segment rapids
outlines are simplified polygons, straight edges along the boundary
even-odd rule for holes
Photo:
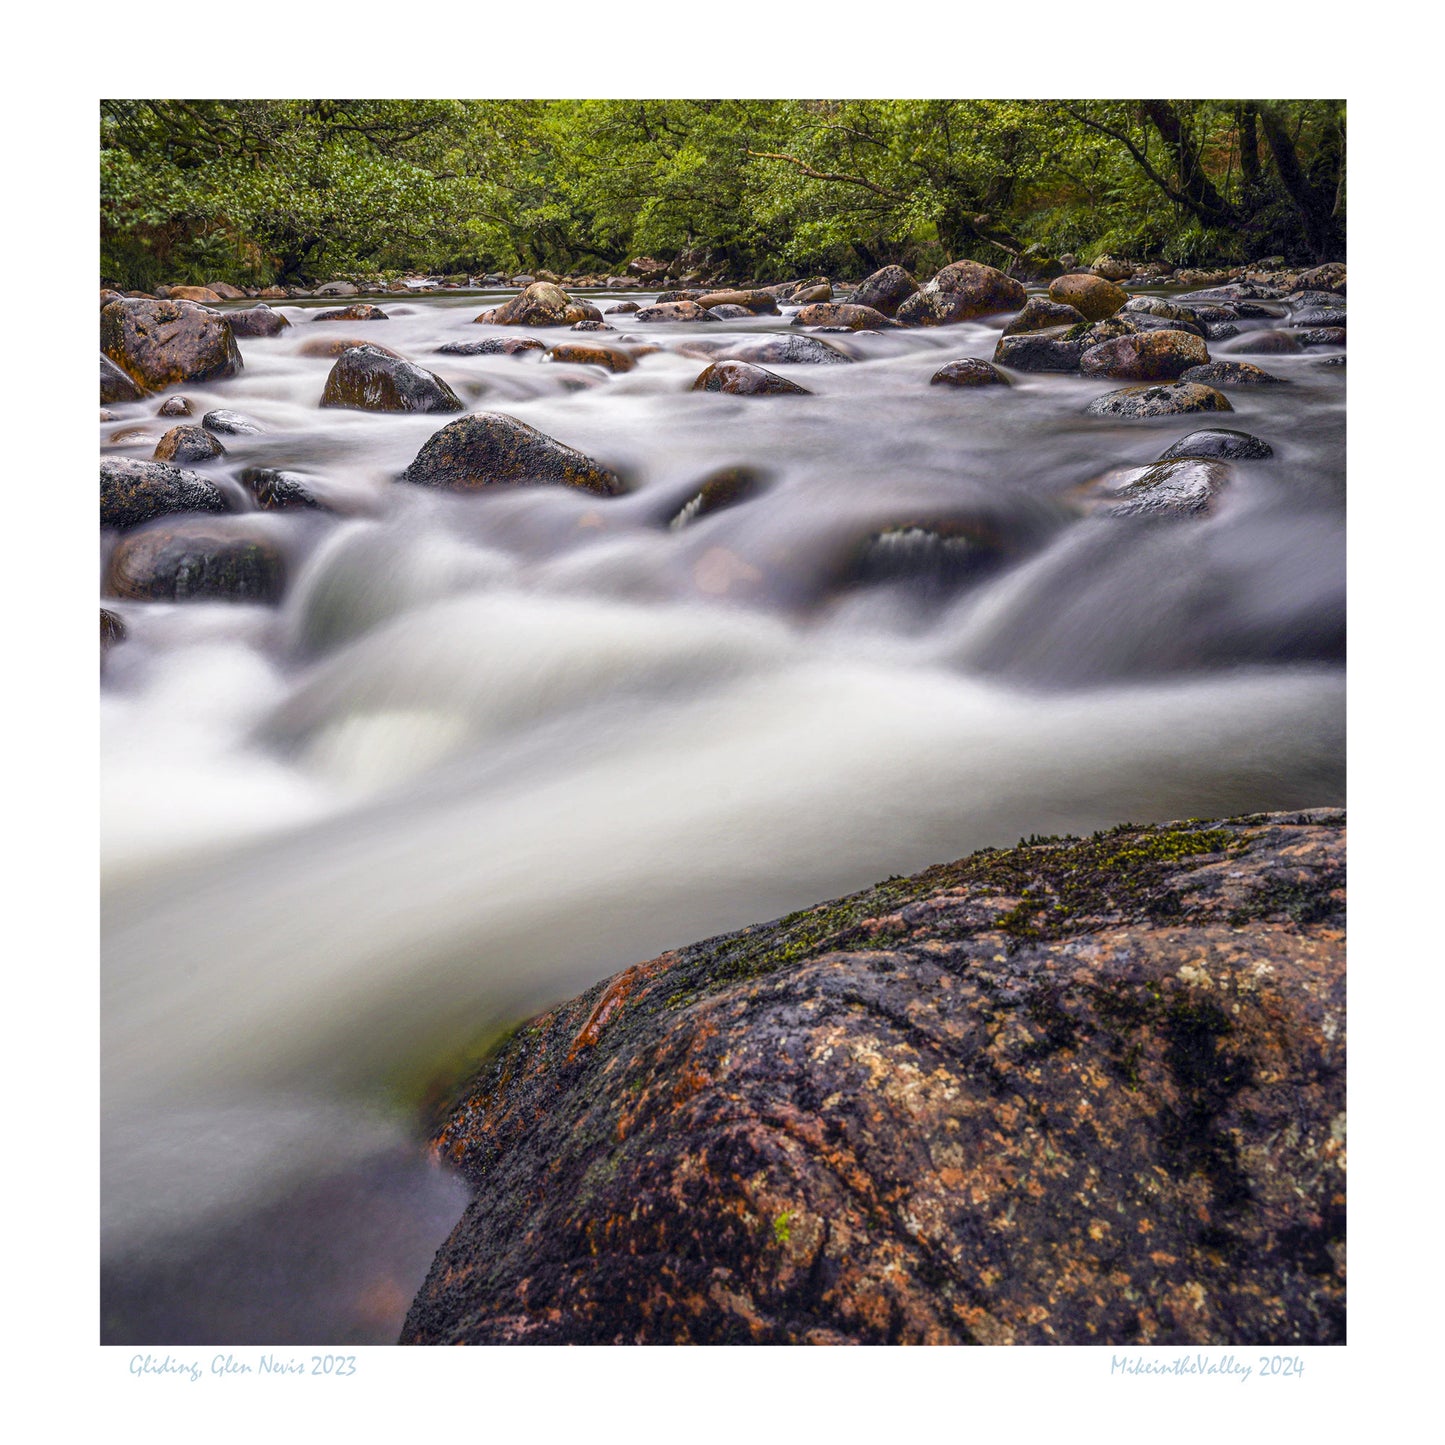
[[[1228,391],[1235,415],[1118,423],[1082,414],[1111,383],[1064,374],[1015,374],[1009,389],[930,387],[930,374],[955,357],[991,357],[1003,321],[829,338],[853,364],[769,366],[815,395],[760,399],[690,392],[708,357],[678,347],[788,332],[787,316],[707,325],[631,325],[577,340],[660,344],[622,375],[542,357],[436,354],[442,344],[519,331],[471,325],[493,296],[383,298],[389,321],[316,324],[307,305],[280,306],[294,324],[278,338],[242,338],[245,371],[221,384],[180,388],[200,413],[225,406],[265,429],[222,438],[229,454],[200,468],[248,506],[238,472],[256,464],[300,472],[332,512],[245,513],[230,524],[265,527],[284,549],[290,581],[281,606],[104,601],[127,626],[102,673],[102,1337],[116,1342],[388,1340],[465,1195],[422,1155],[416,1101],[496,1033],[620,968],[666,949],[1026,835],[1344,802],[1344,377],[1311,354],[1259,358],[1289,385]],[[299,354],[319,335],[377,340],[441,375],[474,410],[503,410],[614,468],[630,489],[617,499],[546,487],[456,497],[394,482],[445,417],[317,409],[331,360]],[[1276,455],[1238,464],[1209,516],[1160,520],[1089,515],[1077,489],[1110,468],[1147,462],[1188,431],[1221,424],[1264,437]],[[742,465],[756,475],[749,495],[717,512],[691,505],[709,475]],[[101,427],[168,428],[149,399]],[[107,448],[145,458],[154,441]]]

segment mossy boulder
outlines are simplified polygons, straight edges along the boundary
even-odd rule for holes
[[[1189,367],[1206,364],[1211,358],[1204,340],[1185,332],[1165,329],[1115,338],[1091,347],[1080,357],[1080,370],[1084,375],[1143,380],[1172,380]]]
[[[267,536],[225,529],[198,519],[162,523],[125,535],[112,552],[106,576],[107,589],[112,595],[139,600],[216,600],[254,602],[276,602],[285,586],[285,567],[280,551]]]
[[[889,1343],[1292,1346],[1345,1340],[1345,994],[1343,813],[1319,812],[1114,829],[1085,840],[1051,839],[993,850],[639,963],[521,1027],[496,1046],[436,1129],[434,1151],[466,1177],[475,1197],[437,1256],[406,1320],[402,1343]]]
[[[1091,401],[1085,409],[1087,415],[1131,419],[1146,419],[1169,415],[1216,411],[1233,411],[1232,405],[1224,395],[1210,387],[1196,383],[1175,382],[1168,384],[1135,386],[1112,392]]]
[[[600,463],[511,416],[499,413],[477,413],[453,421],[430,437],[400,479],[412,484],[470,492],[494,486],[541,485],[565,485],[606,496],[620,495],[624,488],[620,478]]]
[[[462,412],[466,406],[446,382],[431,372],[384,349],[368,345],[347,349],[339,356],[328,375],[319,405],[324,408],[332,407],[385,412]]]
[[[1085,273],[1072,273],[1054,279],[1049,286],[1049,297],[1052,301],[1073,306],[1087,320],[1096,321],[1108,318],[1123,308],[1129,298],[1126,292],[1102,276]]]
[[[925,285],[902,301],[894,314],[899,323],[911,326],[927,326],[952,324],[995,313],[1017,311],[1025,304],[1027,294],[1023,283],[994,268],[974,261],[958,261],[944,267]]]
[[[164,434],[156,445],[153,455],[155,461],[175,463],[182,466],[209,461],[225,454],[225,447],[211,434],[202,427],[183,425],[173,427]]]
[[[242,357],[228,323],[218,314],[184,302],[128,299],[109,303],[100,311],[101,351],[143,391],[160,391],[179,383],[216,381],[237,374],[242,368]]]
[[[931,376],[929,384],[969,388],[998,385],[1009,385],[1008,379],[992,365],[980,359],[964,358],[947,363]]]
[[[901,266],[889,265],[874,271],[859,285],[852,298],[854,304],[870,307],[887,317],[895,316],[900,305],[919,290],[918,283],[910,273]]]
[[[130,528],[170,514],[189,512],[223,513],[230,510],[226,496],[214,482],[200,475],[167,462],[110,457],[99,462],[101,526]]]
[[[723,360],[709,365],[693,382],[691,390],[750,396],[811,395],[808,389],[763,368],[746,362]]]

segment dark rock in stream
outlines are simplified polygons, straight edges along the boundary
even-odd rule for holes
[[[1178,460],[1165,458],[1147,467],[1118,469],[1106,474],[1084,492],[1107,501],[1103,508],[1109,515],[1150,517],[1199,516],[1209,511],[1218,493],[1230,481],[1230,468],[1221,462],[1199,459],[1187,453],[1177,454]]]
[[[1035,296],[1029,298],[1022,311],[1004,327],[1002,335],[1006,337],[1036,332],[1044,329],[1061,326],[1072,326],[1087,320],[1079,310],[1071,305]]]
[[[919,289],[916,281],[902,266],[890,265],[873,272],[860,284],[853,296],[854,304],[869,307],[887,317],[895,316],[899,306]]]
[[[112,646],[126,639],[127,633],[123,620],[118,614],[105,608],[100,608],[100,643],[102,654]]]
[[[389,319],[386,312],[373,305],[360,303],[349,306],[316,312],[312,317],[313,322],[356,321],[371,321]]]
[[[235,335],[251,337],[269,337],[277,335],[291,326],[290,321],[283,315],[273,310],[267,305],[262,304],[251,308],[234,310],[224,314]]]
[[[642,323],[669,322],[714,322],[718,319],[691,299],[661,303],[640,309],[633,316],[634,321]]]
[[[100,461],[100,521],[102,526],[130,528],[169,514],[187,512],[221,513],[230,510],[225,495],[213,482],[202,476],[166,462],[110,457]]]
[[[100,312],[101,351],[141,389],[158,392],[178,383],[216,381],[236,374],[243,368],[241,354],[229,325],[219,314],[189,303],[127,299],[109,303]]]
[[[995,385],[1010,385],[1008,378],[987,362],[976,358],[964,358],[947,363],[930,377],[930,384],[964,388],[972,388]]]
[[[1074,328],[1053,327],[1018,335],[1003,335],[997,344],[993,359],[996,364],[1017,370],[1069,372],[1077,370],[1082,356],[1093,343],[1085,339],[1070,339],[1069,332]]]
[[[107,589],[112,595],[139,600],[217,600],[251,602],[275,602],[282,596],[286,572],[279,550],[268,537],[223,529],[200,519],[164,523],[125,536],[112,552],[106,576]]]
[[[765,478],[756,469],[744,466],[723,468],[707,477],[688,501],[676,512],[670,510],[661,518],[671,530],[679,530],[705,517],[738,504],[755,496],[763,489]]]
[[[613,373],[624,373],[633,370],[636,364],[635,359],[629,352],[618,348],[600,344],[563,343],[551,348],[548,354],[550,360],[557,363],[598,365]]]
[[[202,424],[207,430],[224,435],[250,435],[263,433],[266,429],[244,414],[225,409],[215,409],[203,415]]]
[[[545,343],[533,337],[490,337],[480,341],[448,343],[437,348],[438,354],[464,355],[513,355],[525,352],[546,350]]]
[[[462,412],[467,407],[447,383],[430,371],[377,347],[363,345],[348,349],[341,354],[330,371],[319,403],[320,407],[391,412]]]
[[[992,850],[637,964],[517,1030],[496,1047],[439,1130],[434,1148],[467,1177],[475,1197],[435,1260],[403,1326],[402,1343],[915,1343],[1168,1345],[1343,1343],[1345,1323],[1345,814],[1321,811],[1140,827]]]
[[[225,454],[225,448],[217,439],[201,427],[183,425],[171,428],[160,439],[153,454],[154,460],[185,465],[207,461]]]
[[[624,489],[620,477],[599,463],[509,415],[497,413],[477,413],[453,421],[430,437],[400,479],[412,484],[464,491],[511,485],[567,485],[609,497],[621,494]]]
[[[173,395],[165,400],[157,409],[156,415],[164,417],[190,416],[194,413],[191,402],[183,396]]]
[[[1284,379],[1274,375],[1250,363],[1237,361],[1215,360],[1203,365],[1192,367],[1181,373],[1179,379],[1188,382],[1200,383],[1213,387],[1231,387],[1284,384]]]
[[[1211,428],[1192,432],[1175,442],[1159,455],[1160,462],[1181,458],[1207,458],[1229,460],[1247,460],[1266,459],[1274,455],[1273,448],[1261,438],[1245,432],[1224,428]]]
[[[268,511],[302,509],[328,510],[317,498],[306,478],[294,473],[279,469],[259,466],[244,469],[238,478],[250,491],[259,509]]]

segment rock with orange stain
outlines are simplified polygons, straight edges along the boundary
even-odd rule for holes
[[[413,1304],[402,1339],[414,1343],[512,1342],[1294,1344],[1341,1342],[1344,1328],[1344,814],[1321,812],[1139,828],[982,854],[639,964],[535,1021],[500,1044],[438,1131],[437,1152],[456,1161],[477,1192]]]

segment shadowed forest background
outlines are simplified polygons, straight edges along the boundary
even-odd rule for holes
[[[1262,101],[690,100],[124,100],[101,102],[102,279],[125,289],[216,277],[263,286],[354,272],[619,269],[631,255],[706,249],[712,263],[743,275],[780,267],[857,277],[894,262],[924,273],[952,259],[972,258],[1024,274],[1035,264],[1071,253],[1082,263],[1107,253],[1185,266],[1277,255],[1294,262],[1344,258],[1346,110],[1343,100]]]

